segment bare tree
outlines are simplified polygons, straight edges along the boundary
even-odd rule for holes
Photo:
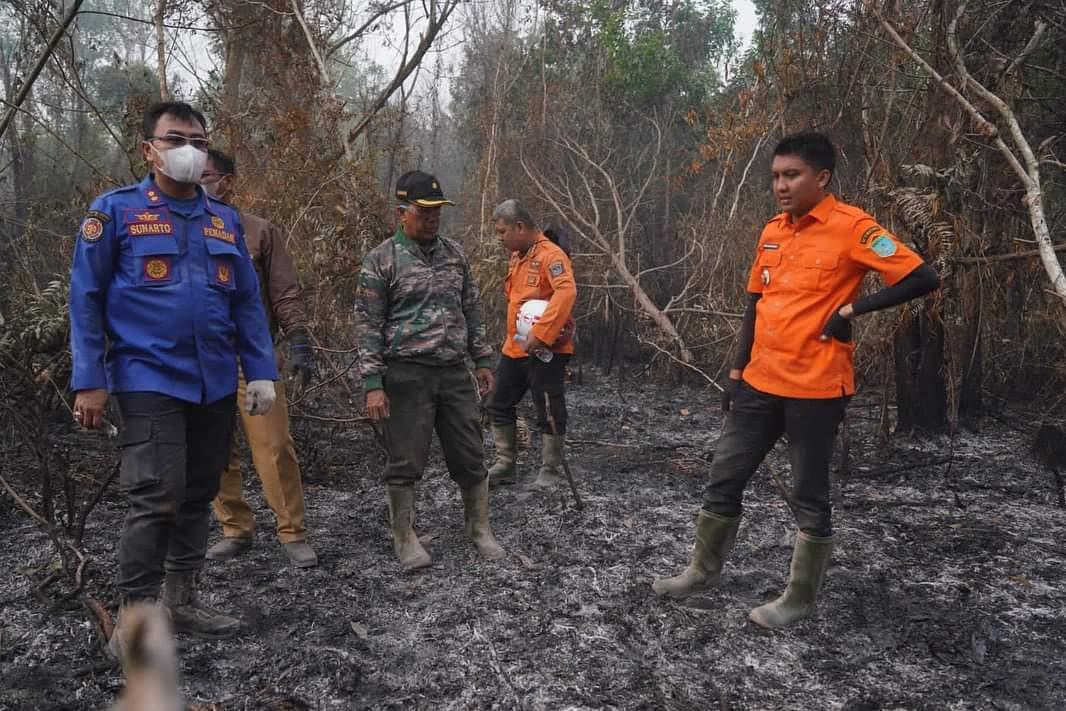
[[[991,91],[974,77],[966,63],[958,39],[958,24],[965,14],[969,3],[964,0],[959,5],[948,27],[946,36],[949,54],[962,84],[961,88],[955,87],[915,50],[877,10],[881,26],[889,37],[899,46],[966,110],[982,134],[992,141],[1025,188],[1025,202],[1042,263],[1056,295],[1066,304],[1066,276],[1056,255],[1045,210],[1039,160],[1024,132],[1012,106],[1000,96]],[[1045,20],[1036,17],[1032,36],[1018,55],[1012,58],[1004,73],[1008,74],[1016,68],[1040,45],[1048,26]],[[977,100],[993,107],[995,113],[991,120],[976,104]],[[992,121],[997,119],[1003,125],[1011,144],[1004,140],[1001,129]]]
[[[609,150],[603,156],[593,156],[589,148],[563,135],[555,141],[566,157],[567,170],[547,175],[523,154],[522,166],[537,195],[573,225],[578,236],[599,255],[606,258],[616,274],[628,288],[641,311],[676,348],[681,362],[686,365],[692,365],[693,355],[666,310],[658,306],[641,284],[641,276],[653,270],[642,271],[631,264],[631,250],[639,223],[638,214],[650,186],[657,177],[662,144],[662,128],[657,120],[649,119],[653,139],[634,156],[623,156]]]

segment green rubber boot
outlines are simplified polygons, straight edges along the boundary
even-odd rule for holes
[[[741,517],[729,517],[707,512],[701,509],[698,518],[694,547],[691,561],[686,569],[676,576],[668,578],[657,578],[651,586],[656,594],[677,599],[683,599],[695,594],[709,590],[719,585],[721,569],[734,544]]]
[[[421,544],[414,530],[415,508],[415,490],[413,486],[404,486],[388,485],[387,489],[390,523],[395,552],[406,572],[428,567],[432,560]]]
[[[488,480],[482,480],[480,483],[461,491],[465,514],[465,532],[483,557],[490,560],[496,560],[506,557],[506,552],[498,543],[494,536],[489,520],[488,512],[489,506]]]
[[[562,482],[562,449],[565,439],[565,435],[556,435],[542,434],[542,463],[537,478],[528,486],[534,490],[547,490],[552,489]]]
[[[501,485],[511,485],[516,484],[517,434],[515,422],[503,425],[493,424],[493,433],[495,442],[496,460],[489,470],[489,486],[494,487]]]
[[[834,543],[833,537],[816,537],[798,531],[790,571],[790,576],[785,592],[774,601],[754,609],[750,614],[751,621],[767,629],[778,629],[813,615],[816,608],[816,601],[828,567]]]

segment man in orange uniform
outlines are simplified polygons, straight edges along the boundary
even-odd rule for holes
[[[741,516],[743,492],[751,476],[778,439],[787,433],[793,480],[791,500],[799,528],[787,588],[777,600],[752,610],[750,620],[772,630],[812,615],[833,547],[829,470],[833,442],[854,387],[850,322],[855,316],[895,306],[935,290],[940,285],[936,271],[862,210],[841,202],[825,191],[835,168],[835,150],[828,137],[813,132],[787,136],[775,148],[772,166],[774,194],[783,210],[763,229],[747,288],[750,298],[743,322],[737,356],[722,402],[726,418],[711,470],[711,481],[699,516],[692,560],[682,574],[653,582],[655,593],[678,599],[718,586],[723,562],[733,546]],[[858,299],[860,286],[868,271],[877,271],[888,287]]]
[[[488,406],[492,416],[497,459],[489,473],[492,484],[513,484],[516,479],[517,436],[516,431],[516,407],[529,389],[532,393],[539,426],[542,433],[542,466],[531,488],[548,489],[559,483],[567,419],[565,399],[565,368],[574,350],[573,341],[574,324],[571,315],[577,294],[571,263],[565,251],[541,232],[528,211],[519,201],[510,198],[494,209],[495,231],[500,242],[511,254],[504,290],[508,301],[507,332],[496,374],[496,386]],[[515,340],[517,316],[523,304],[534,299],[547,300],[548,306],[525,341]],[[554,430],[548,420],[545,395],[549,398]],[[547,362],[535,354],[551,358]]]

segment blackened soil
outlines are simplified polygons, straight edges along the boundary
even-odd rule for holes
[[[248,631],[235,640],[208,642],[179,638],[184,692],[190,704],[213,709],[605,709],[1053,709],[1066,707],[1065,512],[1057,506],[1053,477],[1028,456],[1028,434],[1005,426],[933,442],[914,442],[900,435],[883,445],[874,430],[874,408],[857,401],[851,408],[851,472],[835,482],[838,546],[816,617],[777,634],[758,630],[746,621],[749,609],[777,595],[785,582],[793,533],[789,511],[765,467],[750,486],[743,525],[720,590],[680,603],[658,600],[648,586],[655,574],[674,574],[686,564],[697,510],[720,426],[714,396],[699,390],[587,381],[571,388],[572,438],[569,454],[587,508],[579,513],[565,489],[545,495],[512,488],[494,495],[492,517],[499,539],[512,555],[501,563],[482,562],[464,538],[459,495],[436,457],[419,492],[418,526],[435,563],[419,574],[401,574],[388,539],[378,451],[368,430],[303,430],[309,524],[322,565],[306,572],[288,565],[253,476],[248,485],[258,524],[255,547],[235,563],[209,563],[203,581],[208,603],[241,615]],[[98,638],[80,605],[51,611],[28,592],[50,550],[46,537],[4,497],[0,503],[0,709],[82,709],[107,707],[124,683],[116,669],[106,669]],[[117,489],[108,494],[89,523],[89,594],[107,603],[123,503]],[[789,478],[781,444],[769,460],[780,479]],[[535,447],[521,462],[527,482],[535,475]]]

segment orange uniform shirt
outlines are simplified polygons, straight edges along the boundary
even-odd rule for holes
[[[757,304],[752,357],[741,377],[755,389],[782,397],[817,399],[831,398],[854,394],[853,345],[830,338],[826,343],[819,340],[823,328],[835,311],[856,299],[864,276],[870,270],[878,272],[890,287],[922,264],[923,260],[865,212],[828,195],[809,213],[795,223],[787,212],[773,218],[762,231],[747,288],[749,292],[763,295]]]
[[[512,252],[507,276],[504,282],[504,292],[508,302],[507,335],[502,348],[503,355],[513,358],[528,357],[520,342],[514,340],[518,312],[526,301],[537,299],[547,300],[550,304],[541,318],[532,329],[533,335],[557,353],[574,353],[571,312],[576,301],[577,292],[570,260],[564,251],[541,233],[526,253]]]

